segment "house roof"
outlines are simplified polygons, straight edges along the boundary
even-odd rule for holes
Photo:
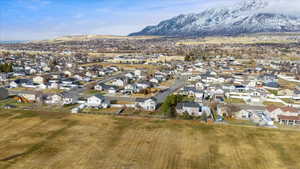
[[[181,102],[183,103],[178,103],[176,107],[178,109],[182,109],[184,107],[199,108],[201,107],[199,103],[193,102]]]
[[[284,107],[280,109],[285,112],[295,112],[295,113],[300,111],[293,107]]]
[[[277,109],[280,109],[284,112],[294,112],[295,113],[300,112],[299,110],[293,107],[283,107],[272,105],[270,107],[269,105],[266,109],[268,110],[266,111],[272,112]]]
[[[104,100],[104,96],[100,95],[101,94],[97,94],[91,97],[96,97],[100,99]]]
[[[72,97],[76,94],[68,92],[64,92],[59,94],[64,98],[74,98]]]
[[[300,116],[290,116],[278,115],[278,118],[282,120],[293,120],[300,121]]]
[[[266,111],[272,112],[277,109],[282,108],[279,106],[271,105],[266,108],[268,110]]]
[[[157,101],[157,99],[153,97],[149,98],[136,98],[136,102],[145,102],[145,101],[150,99],[154,101]]]

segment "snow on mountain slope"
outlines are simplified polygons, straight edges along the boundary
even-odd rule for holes
[[[214,8],[206,10],[198,14],[179,15],[179,16],[163,21],[155,26],[149,26],[139,32],[130,34],[131,36],[142,35],[178,36],[193,36],[228,35],[235,35],[251,33],[268,32],[296,32],[300,31],[300,18],[295,16],[286,15],[277,13],[263,12],[269,5],[266,0],[245,0],[233,7]]]

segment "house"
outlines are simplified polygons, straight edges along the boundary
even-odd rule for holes
[[[31,92],[25,92],[25,91],[20,93],[17,95],[25,99],[26,99],[27,102],[38,102],[42,100],[42,96],[39,95],[35,93]]]
[[[62,104],[65,105],[76,104],[78,100],[79,96],[78,97],[77,93],[73,93],[65,92],[60,94],[62,97]]]
[[[141,108],[148,111],[155,111],[157,107],[157,99],[153,97],[152,97],[148,99],[146,98],[137,98],[136,101],[136,107]]]
[[[99,84],[98,84],[95,86],[94,87],[95,90],[100,91],[106,91],[111,94],[115,94],[118,90],[119,89],[115,86],[108,85],[101,83]]]
[[[270,74],[265,74],[260,76],[257,78],[265,83],[275,82],[279,79],[278,78],[276,75]]]
[[[109,86],[109,89],[108,87],[107,91],[109,94],[113,94],[117,93],[118,89],[117,87],[113,86]]]
[[[290,116],[278,115],[278,119],[280,124],[282,125],[297,126],[295,125],[300,126],[300,118],[299,114],[298,116]]]
[[[130,78],[128,79],[133,79],[135,77],[134,73],[130,72],[126,74],[125,77]]]
[[[166,75],[162,73],[158,74],[155,74],[154,78],[161,82],[162,81],[166,81],[167,79]]]
[[[17,79],[17,80],[10,82],[9,86],[10,84],[10,88],[15,88],[23,86],[27,84],[33,83],[32,82],[32,81],[28,79]]]
[[[49,96],[46,102],[46,103],[51,104],[62,104],[62,100],[63,100],[62,96],[59,94],[56,94]]]
[[[203,101],[204,97],[204,93],[199,91],[196,91],[195,93],[195,97],[196,101],[201,102]]]
[[[251,116],[252,116],[252,112],[248,110],[243,109],[235,113],[235,117],[238,119],[243,120],[250,120]]]
[[[32,81],[34,82],[32,83],[43,84],[44,82],[44,78],[41,76],[37,76],[35,77],[34,77]]]
[[[243,85],[235,85],[234,88],[235,91],[240,92],[246,92],[247,88]]]
[[[196,89],[199,90],[203,90],[204,88],[205,87],[203,82],[197,82],[195,85]]]
[[[292,97],[292,99],[296,100],[300,100],[300,90],[296,89],[295,88],[294,93]]]
[[[139,91],[137,85],[135,84],[130,84],[126,85],[124,89],[125,89],[125,92],[134,93],[138,92]]]
[[[279,118],[278,117],[279,115],[286,116],[298,116],[300,113],[300,111],[298,109],[291,107],[283,107],[275,106],[271,105],[273,106],[268,106],[265,111],[265,113],[269,115],[273,121],[279,122]]]
[[[47,89],[47,85],[43,84],[39,84],[37,87],[39,88],[37,89],[45,90],[43,89]]]
[[[136,83],[137,87],[141,89],[145,89],[151,87],[152,86],[151,82],[144,81]]]
[[[151,78],[149,81],[153,83],[159,84],[157,83],[161,82],[156,78]]]
[[[134,73],[134,75],[138,77],[142,75],[142,71],[140,70],[135,70]]]
[[[293,96],[294,95],[294,91],[290,89],[281,89],[283,90],[279,90],[277,94],[280,96]]]
[[[200,92],[194,87],[185,87],[181,89],[180,92],[182,95],[193,96],[195,96],[196,93],[202,93]]]
[[[4,88],[0,88],[0,100],[6,99],[8,96],[8,90]]]
[[[6,81],[8,78],[8,74],[6,73],[0,73],[0,81]]]
[[[98,94],[93,96],[92,96],[87,99],[87,103],[85,104],[89,107],[98,108],[102,107],[100,108],[106,108],[110,106],[110,101],[103,96]]]
[[[59,89],[59,84],[58,83],[54,81],[55,82],[48,82],[50,83],[46,86],[50,89]]]
[[[267,82],[269,83],[264,83],[264,85],[266,88],[275,89],[275,90],[279,88],[281,86],[276,82]]]
[[[95,91],[96,90],[99,91],[103,91],[105,87],[105,84],[101,83],[94,86]]]
[[[125,79],[120,79],[122,78],[118,79],[117,79],[112,82],[112,85],[120,87],[124,87],[127,83],[127,80]]]
[[[193,102],[181,102],[183,103],[178,103],[176,107],[176,111],[179,115],[183,115],[183,113],[187,113],[192,116],[201,116],[202,114],[202,107],[199,103]]]

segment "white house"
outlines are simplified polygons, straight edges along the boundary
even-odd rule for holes
[[[244,109],[240,110],[240,111],[235,113],[235,117],[238,119],[245,120],[249,120],[252,114],[251,111],[245,110]]]
[[[136,99],[136,107],[141,108],[148,111],[155,111],[157,107],[157,102],[156,98],[152,98],[154,97],[148,99],[140,98]]]
[[[10,87],[11,88],[15,88],[19,87],[19,84],[14,81],[12,81],[12,83],[11,81],[9,85]]]
[[[127,91],[131,92],[132,93],[138,92],[138,88],[137,85],[133,84],[130,84],[126,85],[124,89]]]
[[[178,103],[176,107],[176,112],[181,115],[184,113],[187,113],[192,116],[201,116],[202,112],[202,107],[199,103],[193,102],[181,102],[183,103]]]
[[[151,82],[158,84],[159,82],[159,80],[155,78],[151,78],[150,81]]]
[[[89,107],[93,107],[98,108],[100,107],[105,108],[109,107],[110,104],[108,100],[107,99],[106,100],[104,96],[100,95],[96,95],[89,97],[87,100],[86,106],[87,105]]]
[[[112,82],[112,85],[120,87],[122,87],[126,85],[127,81],[123,79],[116,79],[116,80]]]
[[[48,84],[48,88],[51,89],[58,89],[59,88],[59,84],[56,82],[52,82]]]
[[[55,94],[51,96],[50,95],[47,101],[46,102],[46,103],[51,104],[62,104],[62,96],[58,94]]]
[[[43,84],[44,82],[44,78],[41,76],[37,76],[33,78],[33,82],[39,84]]]
[[[150,84],[145,82],[140,82],[136,83],[137,87],[141,89],[145,89],[150,87]]]
[[[77,103],[78,99],[79,98],[77,94],[69,93],[61,93],[62,97],[62,104],[64,105],[68,105]]]

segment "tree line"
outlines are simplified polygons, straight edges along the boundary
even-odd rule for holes
[[[11,63],[3,63],[5,64],[0,64],[0,72],[8,73],[9,72],[13,72],[13,64]]]

